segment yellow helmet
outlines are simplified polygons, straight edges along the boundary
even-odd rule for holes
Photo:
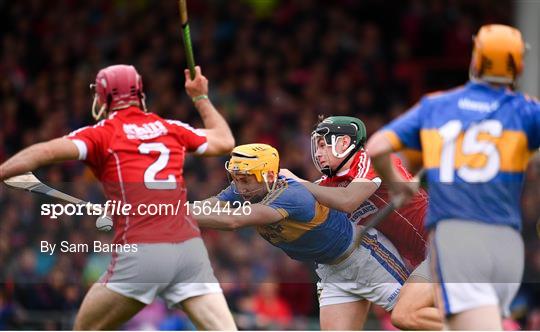
[[[471,76],[491,83],[508,84],[512,84],[521,73],[523,69],[523,60],[525,49],[525,44],[519,30],[509,26],[497,24],[482,26],[477,34],[474,38],[474,45],[471,62],[470,70]]]
[[[255,175],[258,182],[266,182],[266,176],[271,170],[277,176],[279,169],[279,155],[277,150],[270,145],[258,143],[248,144],[235,147],[232,151],[230,160],[224,165],[229,173],[236,172],[246,174],[250,174]]]

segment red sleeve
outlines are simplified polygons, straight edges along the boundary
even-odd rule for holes
[[[203,154],[206,150],[208,146],[207,141],[206,135],[204,131],[200,129],[196,129],[185,123],[177,120],[166,120],[171,126],[175,131],[178,135],[186,148],[188,152],[193,152],[196,154]]]
[[[99,169],[103,162],[108,145],[109,140],[113,133],[111,131],[109,127],[105,125],[105,119],[93,126],[89,126],[81,128],[72,132],[65,137],[73,141],[76,145],[79,151],[79,160],[85,161],[94,171]]]

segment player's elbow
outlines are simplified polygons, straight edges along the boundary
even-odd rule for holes
[[[227,132],[215,135],[209,142],[209,148],[206,155],[222,155],[227,154],[231,152],[235,146],[235,140],[231,132],[227,130]]]
[[[232,133],[229,133],[225,138],[224,136],[222,143],[222,151],[223,153],[227,153],[231,152],[234,148],[236,143]]]
[[[224,230],[229,231],[235,231],[243,227],[241,224],[234,222],[233,223],[227,224],[226,229]]]
[[[355,202],[346,202],[341,206],[340,210],[347,213],[351,213],[355,211],[357,207],[358,206],[353,203]]]
[[[229,231],[234,231],[240,228],[241,228],[241,223],[235,218],[231,218],[231,216],[226,216],[225,222],[224,225],[224,230]]]
[[[232,151],[232,150],[235,146],[235,140],[233,135],[229,127],[225,124],[217,130],[216,131],[216,136],[214,140],[218,145],[222,153],[228,153]]]
[[[360,205],[365,199],[363,194],[360,198],[360,193],[356,192],[351,192],[347,191],[345,192],[344,192],[340,200],[341,203],[340,210],[347,213],[353,213]],[[354,185],[356,184],[351,184]]]

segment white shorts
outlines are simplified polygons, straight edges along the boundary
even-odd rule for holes
[[[504,317],[509,314],[509,305],[517,292],[521,281],[524,267],[524,244],[519,232],[507,226],[495,225],[463,220],[444,220],[437,224],[432,241],[432,263],[441,284],[440,288],[445,314],[450,315],[487,305],[498,305]]]
[[[433,279],[430,268],[430,263],[429,258],[427,258],[423,261],[411,272],[410,277],[415,277],[424,279],[421,281],[417,279],[415,282],[421,282],[425,281],[428,282],[432,282]]]
[[[98,281],[111,290],[127,297],[135,299],[146,304],[152,303],[157,296],[162,297],[170,308],[188,298],[205,294],[222,292],[220,285],[215,277],[202,239],[197,237],[180,243],[137,244],[137,252],[114,253],[108,269]]]
[[[364,299],[381,306],[388,311],[393,308],[402,285],[407,278],[409,273],[402,259],[394,245],[384,236],[373,229],[365,236],[361,246],[354,251],[348,258],[336,265],[320,264],[316,271],[321,280],[317,285],[318,289],[320,306],[338,304],[358,301]]]

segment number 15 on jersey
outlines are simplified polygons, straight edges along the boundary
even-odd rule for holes
[[[440,143],[439,151],[439,182],[454,183],[456,174],[463,180],[470,183],[480,183],[489,182],[499,173],[501,164],[501,155],[496,144],[503,134],[503,127],[500,121],[496,120],[487,120],[470,125],[464,132],[463,129],[463,123],[459,120],[450,120],[440,127],[437,131]]]

